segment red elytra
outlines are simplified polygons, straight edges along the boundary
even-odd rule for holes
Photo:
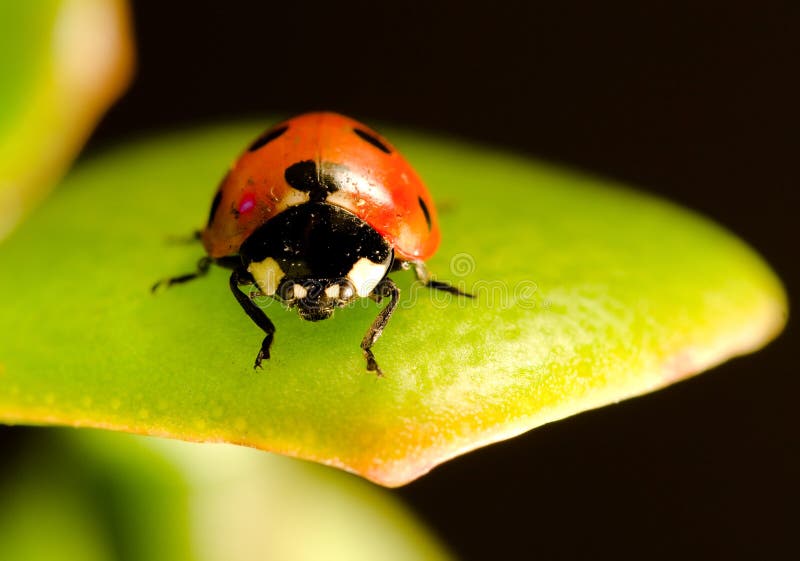
[[[397,258],[406,261],[424,261],[434,254],[440,242],[440,233],[434,204],[429,192],[407,160],[389,143],[374,131],[355,120],[332,112],[317,112],[300,115],[278,124],[266,132],[238,158],[224,179],[215,198],[208,224],[202,233],[202,240],[207,253],[214,259],[237,254],[242,243],[259,227],[286,209],[307,200],[307,195],[291,186],[285,175],[286,170],[299,162],[314,161],[317,170],[329,170],[336,175],[337,191],[326,197],[326,202],[342,207],[358,216],[378,232],[394,250]]]

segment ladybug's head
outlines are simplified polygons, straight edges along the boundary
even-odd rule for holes
[[[388,242],[368,224],[345,209],[323,202],[309,202],[288,209],[271,219],[254,232],[241,246],[240,255],[248,271],[264,294],[279,299],[289,306],[297,308],[300,315],[304,320],[317,321],[329,318],[336,307],[342,307],[359,298],[368,296],[389,271],[393,261],[393,252]]]
[[[349,279],[292,279],[284,276],[278,286],[275,296],[281,300],[290,307],[297,307],[300,316],[305,320],[316,321],[329,318],[335,308],[344,306],[355,299],[357,295],[354,285]]]

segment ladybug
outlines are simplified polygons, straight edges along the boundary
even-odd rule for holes
[[[229,288],[244,311],[265,334],[254,368],[261,367],[262,360],[268,359],[276,327],[252,298],[269,296],[298,311],[301,318],[312,322],[330,318],[336,308],[344,307],[360,298],[389,299],[388,305],[381,310],[361,342],[368,370],[383,375],[371,350],[399,303],[399,289],[387,273],[400,269],[412,269],[418,279],[430,288],[472,297],[449,284],[432,279],[423,262],[436,252],[441,237],[432,197],[406,159],[379,134],[357,121],[329,111],[303,114],[275,125],[256,139],[232,165],[214,196],[205,228],[196,234],[208,255],[199,261],[196,272],[160,281],[153,288],[181,283],[206,275],[212,264],[232,269]],[[239,288],[253,284],[258,289],[247,294]]]

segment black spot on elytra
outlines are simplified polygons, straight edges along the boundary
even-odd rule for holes
[[[382,142],[375,136],[368,132],[362,129],[354,128],[354,132],[361,138],[372,145],[385,153],[390,154],[391,150]]]
[[[221,189],[217,191],[212,203],[209,214],[208,221],[208,228],[212,225],[216,212],[221,202],[222,197],[222,193]]]
[[[432,226],[431,217],[430,212],[424,200],[420,197],[418,197],[418,202],[420,207],[424,214],[429,231]]]
[[[271,141],[276,139],[286,132],[288,130],[288,126],[284,126],[278,128],[272,129],[266,132],[252,143],[248,149],[251,152],[255,151],[259,149]]]
[[[323,201],[329,194],[339,190],[340,186],[334,174],[328,172],[335,168],[330,164],[323,164],[321,173],[314,161],[310,160],[305,160],[296,163],[290,166],[285,170],[284,175],[285,179],[290,186],[301,191],[308,192],[310,201],[315,202]]]

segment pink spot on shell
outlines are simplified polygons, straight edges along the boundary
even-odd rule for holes
[[[239,204],[238,210],[240,214],[244,214],[252,210],[255,206],[255,198],[253,194],[246,194],[242,199]]]

